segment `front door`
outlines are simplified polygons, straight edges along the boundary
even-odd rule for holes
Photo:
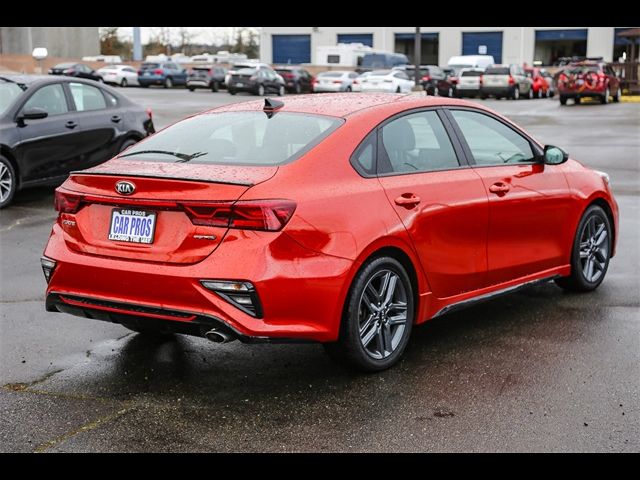
[[[70,110],[62,83],[55,83],[43,86],[37,90],[28,98],[18,114],[19,117],[26,109],[37,108],[45,110],[48,114],[47,118],[34,120],[25,120],[17,124],[21,141],[16,149],[22,182],[35,181],[64,175],[74,168],[80,157],[80,147],[82,140],[82,132],[78,121],[76,112]]]
[[[569,187],[560,166],[545,165],[542,161],[540,149],[518,131],[495,117],[478,111],[450,109],[451,115],[461,131],[468,153],[475,164],[474,169],[481,177],[489,199],[488,272],[489,284],[498,284],[544,271],[568,263],[566,256],[566,245],[562,242],[569,234],[571,200],[568,195]]]
[[[383,125],[379,130],[378,153],[378,176],[389,200],[409,233],[426,274],[433,294],[440,299],[483,287],[486,281],[486,242],[488,219],[488,201],[482,181],[474,170],[465,166],[459,159],[439,113],[432,109],[397,117]]]

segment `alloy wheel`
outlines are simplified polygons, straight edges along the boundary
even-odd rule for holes
[[[384,269],[377,272],[369,279],[360,298],[358,313],[358,324],[361,344],[368,355],[377,360],[386,358],[394,352],[402,340],[407,321],[407,293],[399,276],[391,270]]]
[[[13,178],[11,172],[7,166],[0,162],[0,203],[4,202],[8,199],[11,194],[13,187]]]
[[[582,273],[586,281],[593,283],[597,282],[606,270],[609,257],[609,234],[605,221],[594,215],[587,220],[584,226],[580,237],[579,252],[580,261],[582,269]]]

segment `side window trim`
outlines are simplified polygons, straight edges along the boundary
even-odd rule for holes
[[[476,163],[470,148],[461,130],[451,112],[453,110],[468,111],[485,115],[497,121],[525,139],[529,144],[534,154],[534,160],[529,162],[519,162],[517,165],[531,165],[541,163],[544,153],[543,151],[532,138],[522,131],[513,127],[500,118],[488,112],[473,108],[467,107],[444,107],[446,114],[451,125],[463,148],[468,164],[475,168],[495,167],[501,165],[480,165]],[[512,163],[507,165],[516,165]]]
[[[67,93],[66,86],[67,82],[62,81],[58,82],[47,83],[34,90],[24,99],[19,107],[15,111],[14,122],[23,110],[28,101],[39,91],[43,88],[52,85],[61,85],[64,94],[68,112],[66,112],[55,116],[67,115],[74,112],[72,108],[72,104]]]

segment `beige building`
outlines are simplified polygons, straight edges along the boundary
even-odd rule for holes
[[[50,57],[64,57],[79,58],[83,56],[94,56],[100,54],[99,27],[0,27],[0,55],[5,54],[30,55],[35,47],[46,47]]]
[[[538,61],[545,65],[550,65],[559,57],[576,55],[594,57],[602,57],[607,61],[617,60],[625,52],[625,41],[615,35],[628,27],[474,27],[421,27],[422,40],[421,47],[421,63],[445,65],[451,56],[466,54],[492,54],[497,63],[531,63]],[[380,50],[404,53],[413,61],[415,27],[262,27],[260,35],[260,55],[262,60],[271,63],[316,63],[316,47],[345,43],[362,43]]]

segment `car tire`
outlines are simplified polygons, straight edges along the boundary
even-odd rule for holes
[[[560,95],[559,97],[560,103],[562,106],[566,105],[567,101],[567,97],[563,95]]]
[[[173,87],[173,79],[172,81],[171,77],[167,77],[164,82],[163,86],[168,89]]]
[[[616,103],[620,102],[621,95],[621,91],[620,87],[618,87],[616,93],[614,97],[613,95],[613,101]]]
[[[581,100],[580,97],[575,97],[574,100],[574,104],[580,104]]]
[[[556,284],[565,290],[583,292],[595,290],[604,280],[610,262],[612,247],[612,229],[610,221],[604,209],[597,205],[592,205],[584,213],[578,225],[572,247],[571,260],[571,276],[563,277],[555,280]]]
[[[280,96],[284,96],[286,92],[285,91],[285,87],[281,85],[278,90],[277,95]]]
[[[265,94],[265,89],[263,85],[261,84],[257,87],[256,94],[259,96],[264,96]]]
[[[542,87],[541,89],[540,87],[537,94],[537,98],[540,99],[542,99],[544,96]]]
[[[211,91],[214,92],[214,93],[219,91],[220,86],[218,81],[213,81],[211,85]]]
[[[3,156],[0,156],[0,209],[1,209],[9,205],[12,201],[17,189],[17,176],[14,168],[11,162]]]
[[[364,264],[354,279],[348,294],[341,323],[338,341],[324,344],[325,349],[331,358],[354,369],[367,372],[377,372],[388,368],[395,364],[402,355],[408,343],[414,321],[415,301],[412,283],[403,265],[393,257],[382,256],[373,259]],[[387,289],[383,288],[386,281]]]
[[[228,93],[231,95],[236,95],[237,93],[238,92],[234,89],[228,89]]]
[[[302,92],[302,88],[299,82],[296,82],[295,87],[295,93],[297,94],[301,94]]]
[[[433,91],[433,96],[438,96],[440,95],[439,88],[436,86]]]
[[[120,147],[119,152],[120,153],[121,153],[128,148],[133,145],[137,143],[138,142],[134,139],[130,138],[124,141]]]
[[[194,92],[195,90],[195,88],[193,87],[187,87],[187,88],[190,92]]]
[[[514,87],[514,88],[511,94],[511,99],[515,100],[519,100],[520,96],[520,92],[518,87]]]
[[[401,93],[401,89],[399,85],[396,89],[395,93]]]
[[[610,92],[609,87],[607,87],[603,96],[601,96],[601,103],[604,104],[608,104],[609,102]]]
[[[125,88],[128,86],[128,82],[127,82],[126,78],[123,78],[120,83],[120,87]]]

